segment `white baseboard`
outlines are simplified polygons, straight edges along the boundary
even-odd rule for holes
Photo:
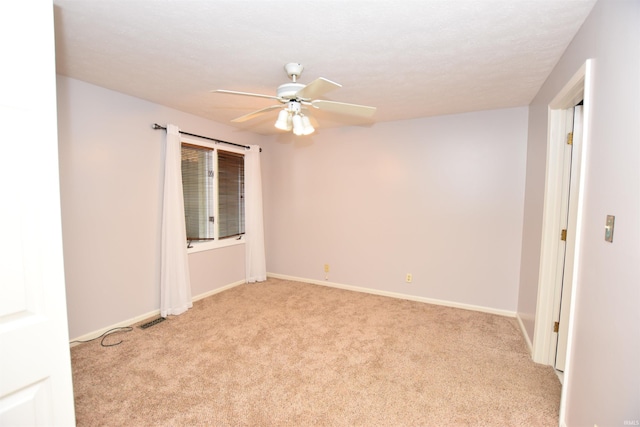
[[[80,344],[80,342],[74,342],[77,341],[86,341],[94,339],[99,337],[106,332],[114,328],[127,327],[131,325],[142,321],[146,319],[159,316],[160,310],[158,309],[117,323],[83,335],[79,337],[74,338],[70,340],[70,346],[73,347]]]
[[[158,317],[160,314],[160,310],[158,309],[117,323],[100,329],[70,340],[70,346],[72,347],[81,344],[73,341],[85,341],[97,338],[106,332],[112,329],[122,327],[127,327],[147,319],[154,317]],[[232,288],[245,283],[246,281],[242,280],[198,295],[192,298],[193,303],[197,301]]]
[[[522,334],[524,338],[529,350],[529,353],[532,357],[533,353],[533,346],[525,327],[519,314],[517,312],[516,314],[516,318],[518,322],[519,326],[521,330],[521,334]]]
[[[434,299],[398,293],[378,290],[326,281],[310,279],[292,276],[273,273],[267,273],[267,276],[275,278],[319,285],[353,291],[431,304],[487,313],[510,317],[517,319],[525,339],[531,350],[532,346],[521,321],[515,312],[487,307]],[[73,339],[70,341],[85,341],[97,338],[106,332],[114,328],[129,326],[150,318],[160,316],[160,310],[158,309],[100,329]],[[192,298],[194,302],[246,283],[242,280],[198,295]],[[71,346],[77,345],[79,343],[71,343]]]
[[[246,283],[245,280],[241,280],[230,284],[201,294],[192,298],[193,303],[194,302],[205,298],[238,286]]]
[[[309,279],[279,274],[273,273],[267,273],[267,276],[275,278],[313,284],[354,291],[400,299],[408,300],[425,303],[450,307],[493,314],[515,318],[516,312],[488,307],[480,306],[422,297],[392,292],[384,291],[361,287],[320,280]]]

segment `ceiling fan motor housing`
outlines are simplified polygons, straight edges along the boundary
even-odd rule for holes
[[[277,96],[281,98],[288,99],[292,99],[296,98],[297,92],[304,88],[306,85],[298,83],[286,83],[279,86],[277,90]]]

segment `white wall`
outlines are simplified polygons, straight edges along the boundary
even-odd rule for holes
[[[527,107],[377,124],[372,128],[361,127],[322,129],[308,139],[283,136],[271,139],[262,155],[265,205],[267,267],[269,272],[314,280],[324,280],[323,264],[330,264],[329,282],[515,312],[517,301],[523,211],[527,118]],[[405,273],[413,273],[413,284],[405,283]]]
[[[331,264],[331,282],[506,311],[515,312],[521,241],[527,108],[521,108],[382,124],[369,128],[324,129],[311,137],[289,142],[290,134],[268,138],[240,131],[152,103],[58,75],[58,95],[62,209],[70,337],[75,338],[156,310],[159,306],[158,277],[163,142],[165,132],[151,129],[151,123],[174,123],[188,131],[240,143],[262,145],[267,263],[269,272],[311,279],[324,279],[323,264]],[[233,247],[189,255],[193,296],[200,295],[244,278],[244,246]],[[414,281],[409,285],[404,282],[405,273],[413,273]]]
[[[164,131],[150,129],[153,123],[172,123],[189,132],[243,144],[258,144],[260,137],[139,99],[58,75],[58,109],[61,194],[69,331],[72,339],[159,309],[159,248],[162,193]],[[244,279],[244,245],[193,254],[189,256],[193,296],[198,295]]]
[[[584,171],[586,175],[583,241],[580,249],[578,285],[576,290],[575,325],[569,370],[565,376],[566,410],[566,426],[617,426],[640,421],[640,252],[640,108],[640,1],[600,0],[530,106],[526,196],[523,234],[522,267],[518,311],[528,324],[527,330],[532,338],[537,289],[546,148],[547,105],[585,61],[592,57],[595,61],[590,140],[586,141],[589,152]],[[604,242],[604,226],[607,213],[617,216],[613,243]]]

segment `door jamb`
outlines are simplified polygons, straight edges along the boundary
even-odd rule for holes
[[[567,132],[565,119],[566,109],[571,108],[579,101],[586,97],[586,78],[590,76],[592,67],[591,60],[588,60],[569,81],[549,105],[546,172],[541,248],[535,323],[532,351],[532,357],[535,362],[552,366],[555,355],[552,346],[554,297],[555,293],[558,247],[557,242],[560,235],[560,220],[558,215],[561,193],[561,187],[559,183],[562,171],[562,152]],[[587,110],[588,106],[585,99],[583,142],[586,138]],[[576,241],[580,233],[578,229],[572,236]],[[583,157],[587,150],[582,150]],[[578,263],[574,263],[574,271]],[[578,157],[577,162],[583,160]],[[574,281],[578,277],[574,274]]]
[[[589,58],[548,105],[548,127],[546,173],[538,291],[532,351],[532,358],[535,362],[553,366],[555,361],[555,353],[553,325],[554,321],[554,297],[557,284],[556,279],[556,272],[558,265],[558,241],[560,229],[558,212],[561,194],[561,187],[558,183],[560,173],[562,173],[561,150],[565,141],[567,131],[564,127],[566,110],[577,104],[580,100],[584,100],[581,151],[573,160],[577,163],[578,173],[571,177],[578,180],[578,193],[572,195],[569,211],[569,223],[575,225],[575,232],[568,235],[566,244],[575,246],[572,281],[573,290],[570,300],[567,353],[564,377],[565,383],[570,383],[572,355],[573,329],[576,296],[579,287],[578,280],[580,243],[582,234],[582,208],[584,200],[584,187],[587,149],[589,138],[589,128],[592,99],[593,60]],[[564,423],[564,414],[567,388],[563,386],[560,405],[560,423]]]

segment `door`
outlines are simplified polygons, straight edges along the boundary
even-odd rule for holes
[[[577,188],[576,180],[570,179],[574,173],[573,156],[579,149],[582,138],[582,105],[578,105],[573,108],[571,144],[567,144],[565,155],[562,204],[561,205],[561,224],[566,231],[560,240],[561,247],[559,251],[563,259],[558,264],[561,276],[559,281],[560,285],[557,307],[557,329],[556,354],[554,368],[560,371],[564,371],[565,367],[568,338],[568,330],[575,255],[575,239],[571,234],[575,234],[577,225],[573,219],[576,215],[572,210],[576,204],[571,202],[572,194],[576,194]]]
[[[0,119],[2,124],[0,156],[0,193],[2,200],[0,221],[0,426],[75,426],[63,268],[57,139],[53,21],[53,6],[50,0],[0,2],[0,46],[4,64],[0,81]]]

